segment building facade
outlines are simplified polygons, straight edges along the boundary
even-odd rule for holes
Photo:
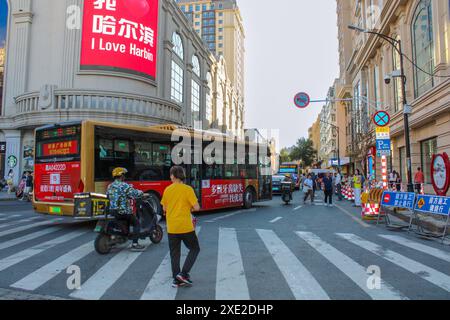
[[[318,115],[318,117],[311,127],[309,128],[308,132],[309,138],[312,142],[313,144],[313,148],[318,152],[320,149],[320,142],[321,144],[320,137],[320,130],[321,126],[320,122],[320,118]]]
[[[339,35],[340,67],[341,71],[337,91],[337,98],[354,98],[352,103],[342,103],[347,113],[347,153],[351,157],[353,169],[359,168],[368,175],[373,171],[377,179],[381,179],[381,159],[373,155],[375,144],[374,126],[371,120],[372,114],[381,109],[388,111],[391,116],[392,153],[388,160],[389,170],[395,170],[401,174],[404,190],[407,182],[407,167],[403,115],[404,108],[401,87],[401,78],[394,76],[400,69],[400,55],[391,44],[376,35],[356,32],[347,28],[348,24],[378,32],[401,41],[404,59],[406,82],[406,98],[413,111],[409,117],[413,177],[418,166],[423,168],[427,185],[425,191],[433,194],[431,184],[431,159],[433,155],[445,152],[450,153],[450,22],[449,1],[433,0],[390,1],[372,0],[337,0],[337,8]]]
[[[5,42],[5,64],[2,106],[0,117],[0,145],[5,145],[3,175],[12,168],[17,183],[23,170],[33,169],[34,129],[43,125],[68,121],[88,119],[145,126],[171,123],[202,129],[214,128],[216,109],[222,102],[218,101],[223,83],[229,83],[224,64],[211,53],[173,0],[148,0],[138,3],[144,7],[134,8],[126,7],[137,3],[128,3],[121,0],[65,0],[58,1],[0,0],[7,4],[7,16]],[[104,59],[92,65],[94,59]],[[229,101],[225,95],[223,105]]]

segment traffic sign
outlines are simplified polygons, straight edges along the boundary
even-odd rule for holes
[[[303,109],[309,106],[311,99],[310,101],[310,97],[307,93],[301,92],[296,95],[294,99],[294,102],[297,107]]]
[[[373,117],[373,121],[377,127],[386,127],[390,122],[390,114],[385,111],[378,111]]]
[[[376,142],[377,156],[379,157],[386,156],[390,156],[391,154],[391,147],[390,132],[390,128],[388,127],[377,127],[376,130]]]

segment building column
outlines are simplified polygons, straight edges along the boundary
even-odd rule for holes
[[[21,151],[21,140],[22,134],[20,130],[4,130],[5,139],[6,143],[5,171],[5,175],[9,174],[10,169],[13,169],[14,175],[14,184],[17,186],[21,178],[21,173],[20,171],[22,158]]]
[[[449,5],[448,1],[434,0],[432,2],[433,22],[432,20],[434,42],[435,50],[435,72],[439,75],[444,76],[447,69],[450,62],[447,59],[447,52],[449,44],[449,10]],[[436,82],[441,80],[444,81],[443,79],[437,79]]]

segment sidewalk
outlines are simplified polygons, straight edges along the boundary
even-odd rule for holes
[[[0,201],[12,201],[17,200],[16,195],[15,197],[15,193],[8,194],[7,192],[3,191],[1,191],[0,194]]]

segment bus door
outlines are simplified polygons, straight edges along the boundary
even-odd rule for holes
[[[259,158],[258,169],[258,175],[259,195],[259,200],[272,200],[272,187],[271,164],[271,160],[269,156],[263,156]]]
[[[187,179],[186,183],[191,186],[194,190],[199,201],[200,204],[201,202],[201,179],[202,175],[201,172],[202,168],[202,164],[196,164],[195,160],[194,152],[192,152],[192,156],[191,163],[186,166]],[[200,157],[197,157],[197,160],[202,159],[201,156],[201,150],[197,151],[200,152]]]

